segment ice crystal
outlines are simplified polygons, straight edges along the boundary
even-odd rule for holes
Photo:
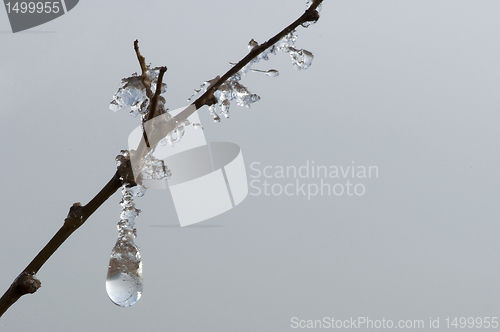
[[[142,178],[145,180],[164,180],[170,178],[172,174],[170,170],[165,165],[163,160],[158,159],[154,157],[152,153],[150,153],[144,157],[143,160],[144,163],[142,171]]]
[[[185,120],[180,122],[176,125],[175,129],[168,133],[165,139],[168,144],[172,146],[180,141],[184,135],[185,131],[185,127],[191,124],[189,120]]]
[[[298,50],[291,48],[290,49],[290,55],[292,59],[292,64],[296,70],[306,69],[311,65],[314,58],[313,54],[304,49]]]
[[[114,94],[113,99],[110,104],[110,109],[116,112],[121,110],[130,108],[130,114],[135,117],[139,114],[143,115],[147,114],[148,108],[150,101],[147,95],[147,89],[141,77],[135,73],[130,77],[122,79],[121,85],[117,92]],[[147,74],[151,82],[151,90],[153,94],[156,90],[158,77],[160,71],[160,67],[152,68],[152,69],[147,65]],[[158,102],[158,108],[164,111],[165,99],[160,96]],[[167,85],[163,82],[161,88],[161,93],[166,92]]]

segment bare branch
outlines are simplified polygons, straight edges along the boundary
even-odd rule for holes
[[[118,156],[120,162],[117,170],[113,177],[87,205],[83,206],[79,203],[73,204],[62,226],[48,243],[19,275],[0,299],[0,317],[23,295],[34,293],[41,286],[41,282],[36,279],[36,273],[71,234],[75,231],[107,200],[123,185],[136,186],[129,156]],[[175,130],[177,123],[185,120],[193,113],[204,105],[213,105],[216,101],[214,93],[224,82],[237,73],[255,57],[272,46],[303,23],[317,20],[319,15],[316,9],[324,0],[314,0],[312,4],[301,17],[266,42],[256,47],[252,51],[209,87],[207,91],[191,104],[194,108],[184,110],[167,123],[165,127],[161,128],[162,132]],[[151,89],[151,80],[148,74],[148,67],[139,50],[137,39],[134,43],[134,48],[141,67],[141,77],[146,90],[146,95],[151,101],[148,112],[144,118],[144,122],[148,121],[161,114],[158,108],[158,102],[160,97],[162,81],[167,68],[161,67],[155,93]],[[136,153],[143,157],[151,146],[155,147],[160,139],[156,137],[154,142],[148,142],[146,137],[146,141],[141,141],[137,151],[130,151],[131,154]],[[159,136],[153,133],[149,136]]]

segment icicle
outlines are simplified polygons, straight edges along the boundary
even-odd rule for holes
[[[128,187],[125,184],[122,188],[122,200],[120,204],[123,208],[120,217],[120,221],[117,226],[119,233],[117,241],[111,253],[106,281],[106,290],[111,301],[117,305],[123,307],[127,307],[136,303],[141,297],[143,288],[142,261],[139,247],[135,246],[134,239],[136,236],[135,219],[141,211],[135,208],[133,200],[133,196],[139,196],[144,190],[140,188]]]

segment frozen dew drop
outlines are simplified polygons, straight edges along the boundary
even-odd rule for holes
[[[119,237],[111,253],[106,281],[106,287],[107,293],[111,301],[117,305],[123,307],[127,307],[133,305],[141,298],[143,289],[142,262],[139,248],[135,245],[133,240],[134,236],[134,231],[128,231]]]
[[[292,49],[290,53],[290,55],[292,60],[292,64],[296,70],[307,69],[311,65],[314,58],[314,55],[310,52],[306,50],[303,49],[299,50]]]
[[[279,72],[276,70],[272,69],[270,70],[269,70],[266,72],[267,76],[271,77],[275,77],[279,76]]]
[[[220,103],[221,109],[221,114],[222,114],[227,118],[229,118],[229,114],[230,102],[227,98]]]
[[[116,112],[117,112],[123,108],[123,106],[119,104],[118,103],[116,100],[113,100],[110,104],[109,108],[113,111]]]
[[[138,185],[128,188],[126,188],[130,191],[131,195],[135,196],[136,197],[140,197],[144,196],[145,193],[147,188],[141,185],[142,184],[136,184]]]
[[[304,28],[307,28],[311,25],[317,22],[309,21],[307,21],[301,24]]]
[[[276,70],[272,69],[265,71],[264,70],[252,69],[253,72],[263,73],[270,77],[275,77],[279,76],[279,72]]]
[[[253,39],[249,42],[248,47],[249,51],[251,51],[256,47],[259,45],[258,42]]]
[[[220,118],[216,111],[216,107],[215,105],[211,105],[210,107],[209,105],[209,110],[211,115],[213,116],[214,120],[214,122],[218,123],[219,121],[220,123]]]

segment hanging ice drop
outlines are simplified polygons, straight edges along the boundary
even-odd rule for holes
[[[270,77],[275,77],[279,76],[279,72],[277,70],[273,69],[267,70],[267,71],[255,69],[250,69],[254,72],[264,73],[265,74]]]
[[[295,48],[290,48],[290,54],[292,61],[292,63],[293,67],[297,70],[306,69],[310,67],[314,58],[314,55],[310,52],[304,49],[299,50],[293,49]]]
[[[140,196],[144,192],[139,190],[141,186],[127,187],[126,185],[122,187],[122,199],[120,203],[123,209],[117,227],[119,232],[117,241],[111,253],[106,280],[106,287],[107,293],[111,301],[117,305],[123,307],[127,307],[136,303],[141,297],[143,288],[142,261],[139,248],[135,245],[134,240],[136,233],[135,224],[134,220],[141,211],[135,208],[133,200],[133,196]],[[117,156],[117,163],[119,161]]]
[[[134,236],[134,231],[128,231],[119,237],[111,253],[106,282],[106,287],[107,293],[111,301],[117,305],[123,307],[127,307],[133,305],[141,298],[143,287],[142,262],[139,248],[135,245],[133,240]]]

